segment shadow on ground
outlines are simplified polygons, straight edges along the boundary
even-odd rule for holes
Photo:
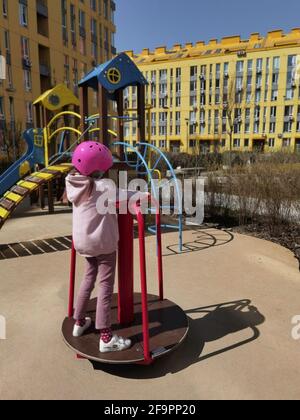
[[[202,251],[209,248],[223,246],[228,244],[234,240],[234,235],[230,232],[226,230],[222,230],[210,229],[205,226],[195,229],[188,229],[193,231],[193,234],[196,238],[192,241],[184,243],[182,252],[180,252],[178,244],[174,244],[167,247],[165,252],[163,256],[166,257],[183,254]]]
[[[58,252],[63,252],[71,249],[72,245],[72,236],[65,236],[63,237],[50,238],[34,241],[13,243],[7,244],[0,244],[0,260],[20,258],[23,257],[29,257],[33,255],[39,255]],[[193,229],[193,235],[195,235],[195,240],[184,244],[182,252],[179,252],[179,245],[177,244],[166,247],[163,257],[175,256],[180,254],[184,254],[192,252],[199,252],[212,247],[217,247],[225,245],[234,240],[234,235],[227,231],[213,229],[212,231],[203,226],[203,228]],[[135,227],[134,234],[135,238],[138,238],[138,232]],[[152,233],[147,232],[146,236],[153,236]]]
[[[256,307],[252,306],[250,300],[241,300],[188,310],[186,313],[189,317],[190,327],[189,333],[187,338],[183,345],[175,352],[169,356],[156,361],[153,365],[149,366],[121,365],[103,365],[96,363],[92,363],[95,370],[100,370],[112,375],[130,379],[150,379],[162,377],[170,373],[174,374],[203,361],[248,344],[256,340],[260,337],[260,333],[257,327],[265,322],[265,317],[260,313]],[[215,342],[223,338],[242,331],[249,331],[249,338],[239,341],[234,342],[230,345],[226,347],[222,347],[211,353],[205,353],[205,345],[211,342]]]

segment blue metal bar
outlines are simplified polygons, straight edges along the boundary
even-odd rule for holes
[[[148,143],[142,142],[138,143],[136,147],[132,146],[128,143],[117,142],[112,145],[115,146],[123,146],[124,149],[126,149],[125,154],[126,164],[133,169],[134,167],[138,174],[143,175],[147,175],[150,180],[152,192],[156,200],[159,201],[159,197],[157,197],[157,192],[154,184],[153,173],[156,169],[158,165],[161,161],[163,159],[168,167],[174,181],[177,198],[177,206],[161,206],[160,209],[166,208],[176,210],[178,211],[178,225],[162,225],[166,228],[177,229],[179,230],[179,248],[181,253],[183,250],[183,205],[182,201],[183,199],[181,189],[180,191],[178,180],[174,170],[171,164],[165,155],[160,149],[153,145]],[[147,154],[149,149],[156,152],[159,156],[154,166],[154,168],[150,169],[146,160]],[[134,152],[137,156],[137,162],[135,163],[129,162],[128,155],[128,150]],[[152,233],[157,233],[156,227],[151,226],[147,229]],[[145,151],[142,155],[137,148],[137,147],[142,146]],[[145,168],[145,172],[140,171],[141,166]],[[150,208],[151,215],[153,210],[154,209]]]

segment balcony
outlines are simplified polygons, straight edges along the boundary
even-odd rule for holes
[[[37,30],[39,34],[45,37],[48,37],[49,35],[48,15],[48,11],[47,2],[44,0],[37,0],[36,4],[37,14],[36,13],[37,21]]]
[[[50,68],[48,64],[40,64],[40,75],[44,77],[50,77],[51,73]]]
[[[43,1],[41,0],[37,0],[36,5],[37,13],[40,17],[41,16],[45,18],[48,18],[48,8],[47,4]]]

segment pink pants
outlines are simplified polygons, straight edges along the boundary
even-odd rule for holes
[[[77,303],[75,311],[74,318],[77,321],[85,319],[88,305],[91,295],[95,287],[97,277],[99,277],[99,285],[96,316],[96,329],[99,330],[111,328],[111,305],[114,288],[116,267],[116,252],[109,255],[102,255],[98,257],[86,258],[87,262],[85,276],[80,288],[77,300]]]

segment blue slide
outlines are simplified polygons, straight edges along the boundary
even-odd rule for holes
[[[34,149],[35,151],[34,142],[34,129],[30,129],[23,132],[23,137],[27,144],[27,150],[25,154],[18,160],[7,169],[4,173],[0,175],[0,197],[3,195],[21,179],[20,171],[21,165],[28,162],[30,168],[32,168],[34,164]]]

